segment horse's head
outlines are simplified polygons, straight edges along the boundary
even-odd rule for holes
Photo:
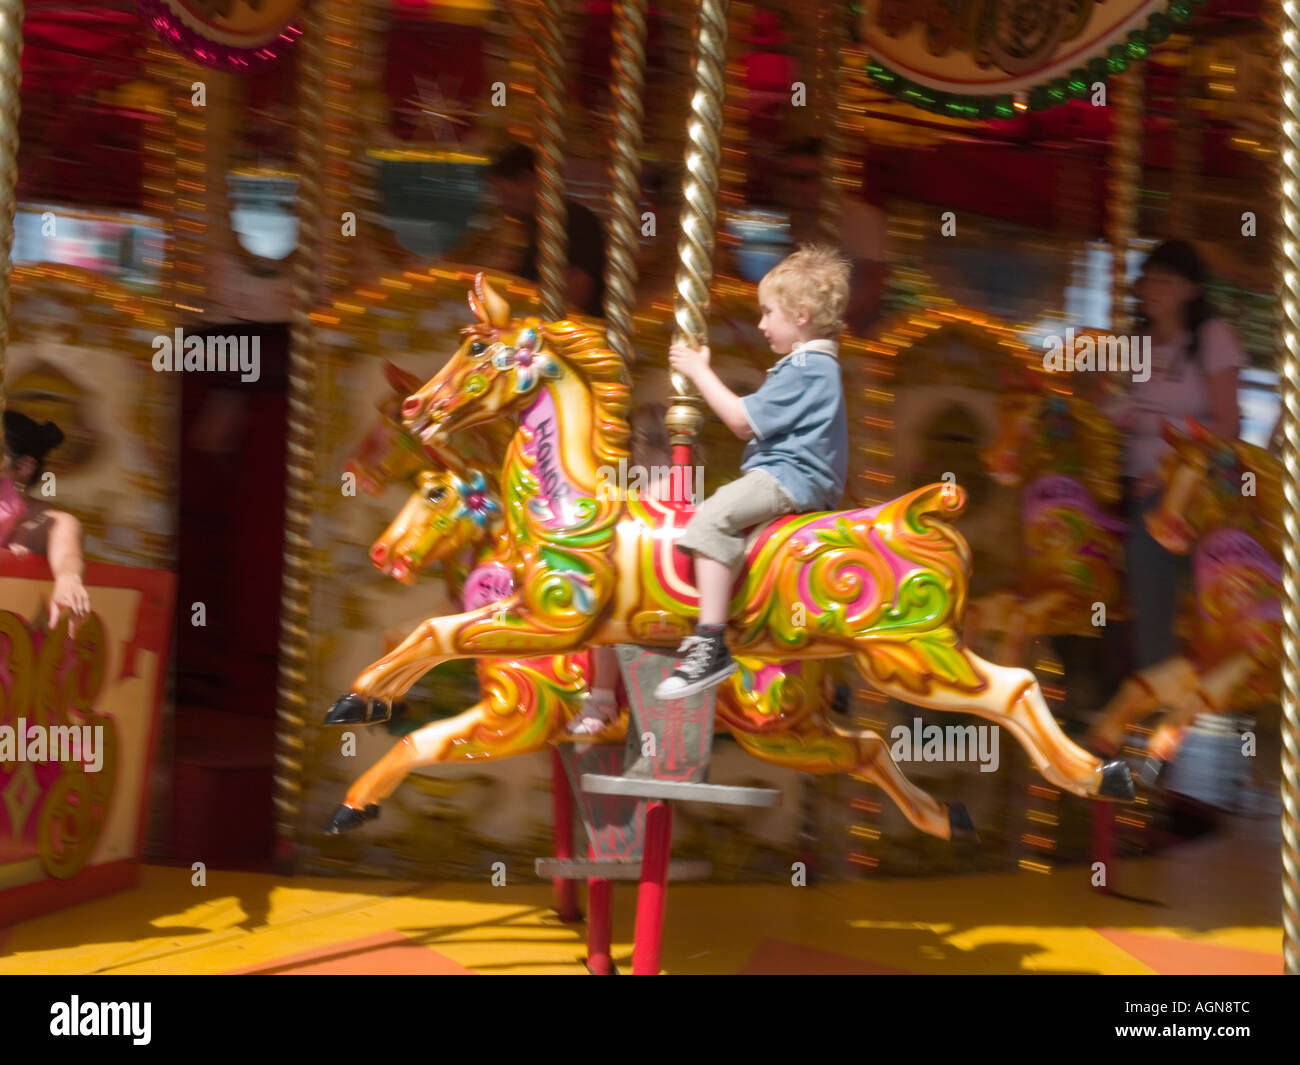
[[[447,469],[419,473],[416,489],[395,519],[375,541],[370,552],[372,561],[383,572],[404,583],[413,583],[417,572],[435,562],[454,557],[465,547],[482,545],[499,531],[502,519],[502,506],[481,472],[469,470],[462,475]]]
[[[402,401],[421,384],[419,378],[388,362],[384,362],[385,375],[393,394],[388,396],[377,405],[380,416],[371,427],[356,452],[345,465],[345,470],[353,474],[362,490],[371,495],[379,495],[386,486],[406,479],[429,464],[417,439],[403,428],[401,420]]]
[[[477,321],[464,330],[460,347],[436,376],[407,398],[401,409],[403,424],[423,442],[427,449],[434,449],[451,434],[482,423],[516,409],[533,398],[544,381],[561,379],[567,368],[551,349],[539,318],[512,320],[509,305],[479,274],[468,301]]]

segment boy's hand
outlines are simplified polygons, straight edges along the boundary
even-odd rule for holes
[[[693,381],[701,370],[708,368],[711,357],[710,349],[706,346],[696,349],[683,344],[673,344],[669,350],[669,357],[670,367]]]

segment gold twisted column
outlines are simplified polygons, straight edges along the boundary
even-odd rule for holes
[[[206,233],[210,204],[210,191],[207,161],[208,147],[208,106],[193,106],[193,84],[202,81],[209,95],[219,91],[217,80],[188,61],[177,57],[174,68],[175,126],[176,180],[175,191],[174,242],[170,257],[174,283],[174,301],[180,320],[201,320],[206,309],[206,275],[208,271]],[[230,226],[229,217],[217,219],[217,225]]]
[[[707,344],[707,320],[716,230],[727,27],[726,0],[701,0],[698,10],[685,176],[674,302],[674,343]],[[693,445],[701,418],[699,398],[689,380],[676,372],[672,373],[673,401],[666,420],[673,446]]]
[[[1137,231],[1138,219],[1137,195],[1141,177],[1142,111],[1143,77],[1142,67],[1134,62],[1128,70],[1112,79],[1109,88],[1109,104],[1113,110],[1107,228],[1112,254],[1112,300],[1111,329],[1118,333],[1127,333],[1131,323],[1127,274],[1128,251]]]
[[[819,229],[823,239],[833,246],[839,246],[843,191],[847,177],[847,143],[839,122],[839,109],[844,81],[842,62],[843,51],[848,39],[846,21],[848,7],[833,0],[823,0],[817,7],[815,85],[822,150]]]
[[[537,269],[543,314],[550,320],[563,319],[566,311],[567,214],[563,198],[562,163],[564,140],[562,116],[563,64],[560,36],[563,11],[561,0],[538,0],[535,33],[538,90],[537,197]]]
[[[20,95],[23,4],[18,0],[0,0],[0,416],[4,412],[5,401],[3,389],[9,333],[11,256],[13,240],[19,140]]]
[[[608,346],[629,365],[634,361],[631,337],[638,276],[636,256],[639,227],[640,149],[642,144],[643,102],[647,0],[617,0],[614,6],[612,33],[612,65],[613,125],[610,154],[611,213],[608,226],[609,254],[606,268],[604,305]]]
[[[1282,370],[1284,493],[1284,613],[1282,687],[1282,784],[1283,948],[1285,973],[1300,975],[1300,2],[1284,0],[1282,30],[1282,105],[1281,113],[1283,250],[1282,295],[1285,345]]]
[[[529,13],[537,0],[514,0],[500,5],[500,18],[504,21],[505,53],[507,76],[507,116],[506,131],[510,139],[522,143],[535,143],[537,133],[538,91],[533,79],[535,74],[531,60],[535,57],[535,42],[530,31],[536,18]]]
[[[286,473],[285,545],[283,562],[275,783],[275,817],[279,843],[290,850],[297,836],[304,764],[311,579],[309,562],[317,387],[316,337],[311,315],[316,299],[323,154],[324,31],[337,0],[312,6],[303,16],[304,32],[299,44],[297,155],[299,240],[295,258],[295,280],[291,335]]]
[[[358,237],[343,236],[342,217],[345,211],[364,216],[364,183],[357,179],[365,163],[364,146],[358,140],[362,120],[357,113],[357,84],[364,60],[363,42],[369,5],[352,0],[336,0],[322,4],[321,16],[323,65],[319,101],[322,138],[319,212],[322,220],[318,248],[319,261],[314,265],[324,289],[316,298],[339,295],[354,284],[360,259]]]

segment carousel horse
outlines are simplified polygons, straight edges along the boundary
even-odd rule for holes
[[[1128,678],[1101,712],[1090,736],[1099,748],[1114,752],[1123,742],[1126,727],[1162,708],[1167,710],[1147,744],[1150,776],[1174,757],[1185,731],[1197,715],[1259,708],[1276,709],[1280,700],[1282,636],[1281,464],[1263,449],[1242,442],[1217,439],[1192,420],[1186,434],[1166,422],[1163,436],[1173,449],[1162,459],[1163,496],[1145,520],[1153,538],[1172,553],[1193,555],[1193,610],[1180,627],[1186,654],[1163,661]]]
[[[943,804],[907,780],[891,756],[888,744],[877,733],[840,731],[827,720],[822,708],[830,704],[831,676],[817,661],[776,665],[740,660],[741,671],[720,686],[717,719],[749,754],[774,764],[812,773],[851,772],[877,784],[919,831],[945,839],[975,838],[974,827],[962,803]],[[410,772],[425,765],[520,755],[564,740],[563,729],[578,712],[587,689],[588,655],[580,654],[515,661],[503,658],[480,658],[477,663],[483,702],[458,717],[426,725],[403,738],[352,786],[326,830],[338,834],[378,816],[379,806]],[[462,593],[466,608],[510,594],[513,577],[504,565],[509,549],[501,502],[481,471],[444,469],[419,472],[416,490],[371,549],[372,562],[383,572],[409,585],[429,565],[470,552],[474,555]],[[622,743],[627,724],[626,708],[595,740]]]
[[[476,319],[443,369],[402,405],[403,423],[436,459],[450,435],[507,416],[512,432],[499,481],[505,500],[504,567],[515,579],[512,593],[473,609],[426,620],[392,651],[363,671],[326,714],[327,725],[386,717],[393,702],[431,668],[452,658],[569,655],[591,646],[622,643],[670,646],[691,630],[699,606],[688,557],[673,544],[690,515],[688,504],[620,498],[608,489],[610,472],[626,454],[629,385],[623,363],[595,331],[573,321],[512,320],[509,304],[479,275],[469,301]],[[744,568],[734,587],[728,635],[735,655],[768,663],[848,655],[877,690],[925,707],[978,714],[1009,729],[1050,783],[1084,797],[1129,800],[1135,794],[1127,767],[1120,761],[1106,763],[1071,742],[1056,724],[1032,673],[984,662],[963,645],[960,632],[970,560],[969,547],[945,518],[961,513],[965,494],[957,487],[938,483],[873,508],[785,516],[752,532]],[[490,696],[462,716],[460,740],[493,728],[496,709]]]
[[[1094,616],[1097,603],[1105,604],[1113,619],[1121,595],[1124,523],[1111,513],[1120,496],[1119,464],[1120,442],[1116,430],[1087,399],[1051,392],[1041,374],[1012,382],[999,404],[999,433],[981,458],[996,484],[1021,487],[1022,562],[1020,588],[988,595],[970,604],[967,634],[1001,636],[992,655],[1009,666],[1023,664],[1026,644],[1037,636],[1097,635]]]

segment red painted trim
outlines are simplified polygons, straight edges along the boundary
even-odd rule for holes
[[[158,592],[168,590],[175,582],[175,575],[169,571],[97,562],[86,562],[83,584]],[[53,581],[53,576],[46,557],[38,555],[28,555],[18,560],[6,555],[0,555],[0,577]]]
[[[142,859],[145,839],[148,829],[148,821],[152,806],[151,789],[161,732],[161,726],[174,624],[166,624],[158,652],[152,721],[145,751],[144,775],[134,852],[137,859]],[[146,585],[152,585],[166,602],[165,615],[174,621],[176,575],[167,571],[149,570],[135,570]],[[145,590],[146,596],[153,589]]]
[[[86,868],[69,881],[46,878],[0,892],[0,928],[5,927],[135,886],[138,880],[138,865],[129,858]]]
[[[558,747],[552,745],[551,752],[553,832],[555,857],[559,859],[572,859],[574,842],[573,823],[573,796]],[[567,922],[577,921],[580,916],[577,900],[577,881],[558,877],[553,879],[553,893],[555,909],[561,920]]]
[[[588,951],[587,964],[591,975],[614,975],[611,952],[612,883],[606,879],[589,879],[587,897],[587,945]]]

